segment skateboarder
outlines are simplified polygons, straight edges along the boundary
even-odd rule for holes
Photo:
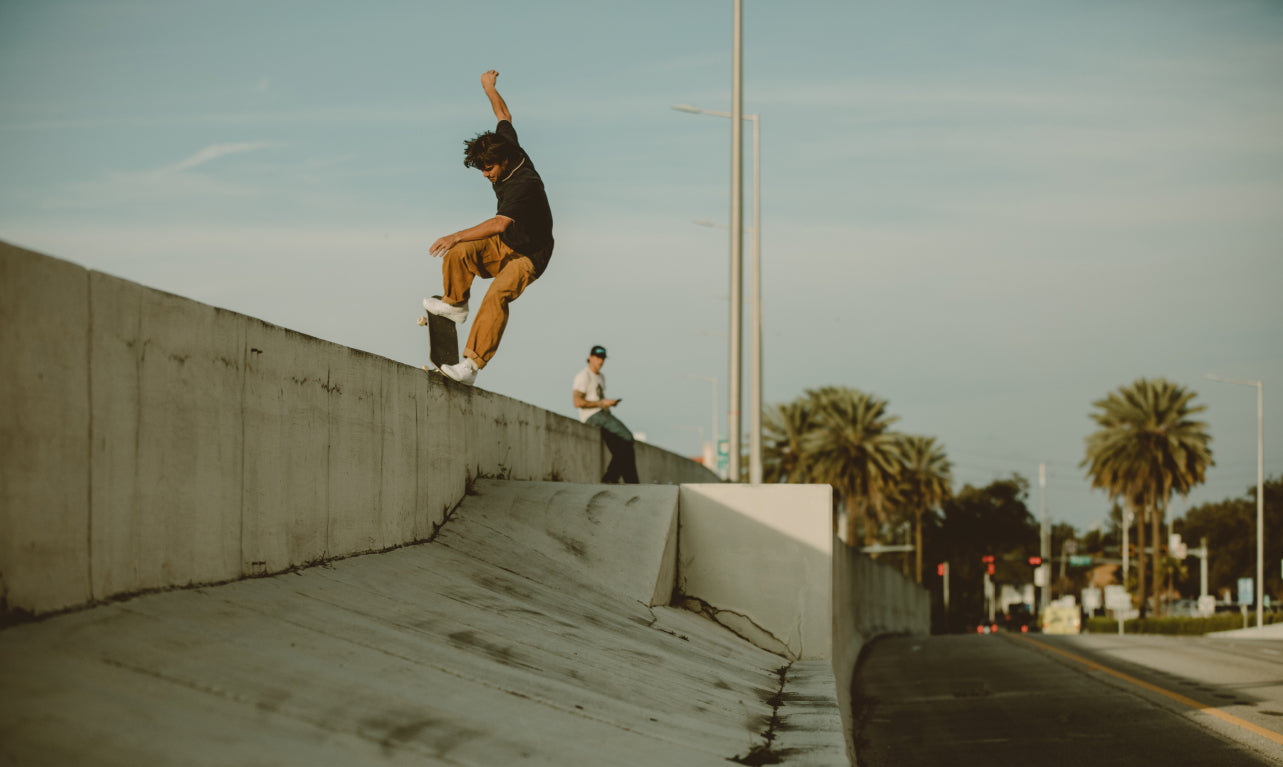
[[[499,122],[495,130],[465,141],[465,167],[477,168],[492,184],[497,200],[497,215],[474,226],[437,239],[430,248],[431,256],[442,257],[443,291],[441,298],[424,298],[424,307],[429,313],[445,317],[461,325],[467,318],[471,284],[476,276],[492,280],[474,319],[462,359],[455,365],[442,366],[442,372],[460,383],[473,384],[479,371],[491,360],[500,343],[509,315],[508,305],[545,271],[553,250],[552,217],[542,181],[529,156],[519,144],[507,105],[495,88],[498,72],[492,69],[481,76],[482,87]]]
[[[606,359],[606,349],[602,346],[593,346],[587,361],[588,365],[575,376],[572,391],[574,404],[583,423],[601,428],[603,437],[611,453],[611,461],[602,479],[602,483],[613,484],[622,479],[626,483],[638,484],[639,480],[635,460],[634,438],[630,430],[610,411],[621,400],[605,398],[605,379],[600,370]]]

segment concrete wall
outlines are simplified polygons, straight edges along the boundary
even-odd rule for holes
[[[449,385],[421,370],[1,243],[0,247],[0,441],[0,618],[51,612],[129,593],[266,574],[334,558],[425,540],[463,496],[469,481],[480,476],[596,482],[609,458],[597,428],[485,390]],[[716,482],[715,475],[683,457],[640,443],[637,462],[643,483]]]
[[[0,621],[57,611],[140,591],[235,580],[428,539],[478,477],[594,483],[609,459],[597,428],[481,389],[449,385],[414,368],[0,243],[0,499]],[[715,475],[686,458],[639,443],[638,465],[643,483],[677,483],[678,525],[644,530],[649,545],[629,554],[660,562],[656,573],[618,573],[640,602],[661,603],[669,586],[691,606],[766,649],[798,660],[831,657],[850,748],[849,686],[862,647],[878,634],[929,632],[929,599],[922,587],[831,538],[831,492],[827,486],[747,486],[718,484]],[[528,498],[512,499],[537,521],[554,505],[554,492],[542,506]]]
[[[678,543],[678,590],[686,607],[703,613],[759,646],[795,660],[829,659],[832,639],[832,491],[828,485],[780,485],[684,484],[679,488],[680,528]]]
[[[895,634],[929,635],[930,631],[930,598],[926,589],[890,566],[881,563],[833,538],[833,589],[834,609],[832,662],[851,761],[855,765],[850,688],[861,652],[866,644],[880,635]]]
[[[850,690],[861,651],[875,637],[890,634],[928,634],[930,630],[930,599],[925,589],[895,569],[849,547],[833,535],[832,492],[828,485],[778,485],[682,484],[679,489],[679,527],[676,601],[686,608],[700,612],[758,646],[794,660],[830,659],[850,763],[855,764]]]

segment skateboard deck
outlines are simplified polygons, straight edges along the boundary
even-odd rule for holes
[[[423,365],[423,369],[441,371],[441,366],[456,364],[460,361],[456,323],[449,319],[426,312],[418,318],[418,325],[427,327],[429,332],[429,359],[431,367]]]

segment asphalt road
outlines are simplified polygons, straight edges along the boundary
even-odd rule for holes
[[[861,767],[961,764],[1058,766],[1157,765],[1283,765],[1283,641],[1239,641],[1178,637],[1092,635],[1068,636],[993,634],[880,639],[865,650],[853,686],[857,756]]]

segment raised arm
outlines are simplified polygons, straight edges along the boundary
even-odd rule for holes
[[[482,74],[481,81],[484,90],[489,100],[497,120],[510,122],[512,118],[504,100],[498,92],[495,85],[498,75],[497,70],[490,70]]]

